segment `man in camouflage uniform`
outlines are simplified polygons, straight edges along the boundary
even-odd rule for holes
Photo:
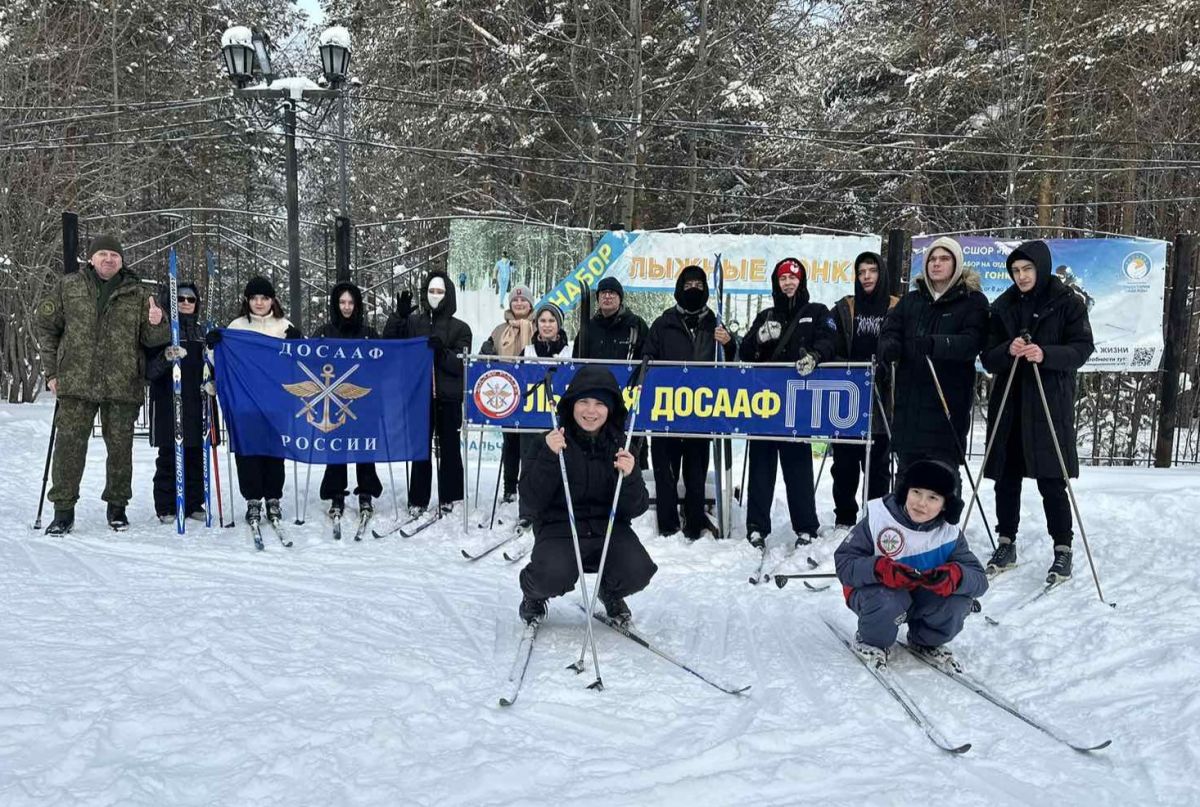
[[[88,263],[81,271],[64,275],[38,307],[35,323],[47,385],[58,396],[57,435],[53,458],[53,484],[48,496],[56,511],[46,534],[60,535],[71,531],[92,425],[99,410],[107,456],[105,492],[108,524],[119,531],[128,527],[125,508],[131,496],[133,426],[143,399],[144,347],[160,346],[169,341],[169,324],[151,294],[141,288],[139,276],[124,267],[123,250],[117,237],[102,235],[93,240],[88,251]]]

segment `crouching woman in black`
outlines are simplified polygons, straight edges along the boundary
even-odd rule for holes
[[[644,589],[658,569],[632,529],[630,521],[648,511],[648,493],[633,454],[623,448],[626,407],[612,372],[600,366],[586,366],[576,375],[557,407],[560,429],[548,432],[533,459],[524,468],[519,484],[521,501],[527,504],[533,521],[535,540],[530,562],[519,574],[523,596],[519,615],[527,622],[541,621],[546,612],[546,600],[573,590],[578,574],[559,459],[560,452],[565,464],[585,573],[597,572],[617,479],[623,479],[599,596],[610,618],[627,623],[631,614],[623,598]]]

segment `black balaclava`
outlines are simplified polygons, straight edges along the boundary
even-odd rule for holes
[[[674,296],[680,311],[686,314],[699,315],[707,305],[709,294],[707,276],[702,268],[696,265],[690,265],[683,268],[677,278]],[[698,289],[684,289],[685,282],[699,280],[703,286]]]

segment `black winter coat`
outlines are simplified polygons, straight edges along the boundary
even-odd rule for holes
[[[772,275],[773,306],[760,311],[743,338],[739,350],[742,362],[796,362],[802,350],[817,353],[819,363],[832,360],[836,353],[835,326],[829,310],[824,304],[810,302],[805,278],[793,298],[789,298],[780,291],[777,277]],[[781,346],[777,340],[764,343],[759,341],[758,331],[769,319],[780,323],[782,336],[786,334],[793,319],[797,323],[786,343]]]
[[[640,360],[643,354],[648,328],[643,319],[622,305],[614,315],[607,316],[597,313],[586,324],[586,334],[581,332],[573,346],[573,358],[615,360]]]
[[[893,379],[896,386],[892,446],[898,454],[919,454],[958,459],[954,433],[965,447],[974,395],[975,360],[985,343],[989,304],[980,289],[979,276],[971,270],[964,270],[958,281],[935,301],[922,275],[914,280],[913,287],[889,313],[884,322],[879,341],[879,355],[886,362],[897,362]],[[918,352],[919,344],[928,338],[932,339],[931,358],[946,398],[955,429],[950,431],[925,355]]]
[[[396,339],[438,336],[442,343],[442,348],[434,357],[434,367],[436,399],[446,401],[461,401],[463,397],[463,384],[464,364],[457,354],[469,352],[471,348],[472,336],[469,326],[453,316],[457,309],[455,285],[444,271],[434,271],[421,286],[419,309],[403,319],[395,311],[389,318],[384,329],[383,337]],[[427,299],[429,281],[435,276],[442,278],[446,289],[445,298],[436,311],[430,311]]]
[[[689,327],[686,316],[676,305],[665,310],[650,327],[646,340],[642,356],[651,360],[674,361],[695,361],[712,362],[716,353],[715,344],[716,315],[707,307],[701,311],[694,327]],[[724,347],[722,359],[727,361],[736,358],[737,344],[732,338]]]
[[[872,434],[888,434],[888,426],[883,417],[890,417],[891,381],[888,366],[879,359],[878,335],[873,349],[864,355],[857,355],[853,348],[857,328],[869,326],[867,318],[855,318],[855,295],[847,295],[835,304],[834,315],[837,337],[835,359],[850,362],[869,362],[874,358],[876,362],[875,383],[884,412],[880,412],[880,403],[873,403],[872,422]],[[889,300],[889,311],[898,304],[899,298],[892,296]]]
[[[330,291],[329,321],[315,332],[314,338],[363,339],[361,338],[378,339],[379,335],[375,329],[366,323],[361,290],[354,284],[347,281],[337,283]],[[339,301],[342,294],[349,291],[355,302],[355,308],[350,318],[343,317],[340,310]]]
[[[188,353],[181,361],[181,420],[184,447],[198,447],[203,445],[202,415],[201,404],[206,395],[201,391],[204,361],[204,329],[195,316],[180,316],[180,344]],[[163,356],[167,346],[147,350],[145,375],[149,383],[149,438],[151,446],[168,446],[174,444],[174,421],[172,363]],[[165,314],[170,311],[165,290],[158,301]],[[188,287],[195,291],[195,286],[181,283],[180,288]]]
[[[579,538],[603,539],[619,473],[613,465],[617,451],[624,446],[623,425],[628,417],[621,393],[610,371],[602,366],[584,366],[576,375],[557,407],[559,422],[565,430],[566,445],[561,456],[565,462]],[[571,535],[559,459],[539,436],[536,454],[524,467],[520,481],[520,499],[531,515],[536,539],[570,539]],[[613,530],[613,540],[637,538],[629,522],[647,511],[649,504],[648,493],[640,471],[636,468],[622,483]],[[579,392],[598,388],[609,389],[617,403],[600,433],[593,438],[577,428],[571,413]]]
[[[1008,455],[1008,440],[1015,413],[1019,419],[1026,478],[1063,478],[1030,361],[1019,360],[1003,418],[999,418],[1000,404],[1013,362],[1008,350],[1012,340],[1022,333],[1018,310],[1020,292],[1015,285],[997,298],[992,307],[987,347],[982,356],[984,368],[995,375],[989,402],[988,433],[996,435],[984,474],[987,478],[998,479],[1011,459]],[[1038,296],[1029,330],[1033,341],[1043,349],[1044,357],[1039,369],[1053,423],[1070,477],[1079,476],[1074,417],[1077,372],[1094,351],[1094,343],[1085,300],[1050,274],[1050,255],[1046,250],[1044,291],[1033,290]],[[1043,279],[1041,261],[1029,255],[1038,267],[1039,281]]]

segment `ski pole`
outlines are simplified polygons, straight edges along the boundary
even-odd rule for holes
[[[218,521],[222,527],[229,526],[225,524],[223,514],[223,503],[219,470],[219,457],[217,445],[219,435],[216,425],[216,406],[212,398],[206,394],[208,408],[210,412],[209,421],[210,439],[209,439],[212,463],[212,471],[214,476],[218,510]]]
[[[738,491],[738,500],[739,506],[743,506],[745,501],[746,491],[745,487],[746,483],[748,463],[748,458],[750,447],[750,441],[748,438],[744,441],[745,447],[743,458],[743,466],[741,474],[741,482]]]
[[[210,450],[211,444],[210,411],[208,405],[207,396],[201,384],[200,395],[201,413],[203,478],[205,517],[205,528],[212,528],[212,466]]]
[[[926,363],[931,374],[944,414],[961,462],[967,475],[974,494],[973,498],[977,498],[978,491],[963,449],[963,445],[954,427],[947,401],[935,368],[930,357],[925,355]],[[996,543],[985,514],[983,514],[981,505],[981,516],[984,522],[986,532],[993,549],[996,549]]]
[[[825,465],[832,450],[832,444],[826,443],[818,473],[813,486],[813,494],[815,495],[818,489]]]
[[[299,509],[300,505],[298,505],[296,522],[294,524],[301,525],[305,524],[310,491],[312,463],[310,462],[306,464],[306,477],[305,490],[302,504],[303,512]]]
[[[1014,356],[1002,396],[996,422],[985,446],[985,451],[980,471],[981,479],[985,471],[999,428],[1000,422],[1005,412],[1006,404],[1017,370],[1017,366],[1020,356]],[[970,520],[977,497],[977,492],[975,492],[966,511],[961,529],[965,532]],[[982,513],[982,503],[980,509]]]
[[[607,555],[615,522],[618,503],[624,476],[618,473],[598,567],[595,586],[591,594],[590,603],[587,613],[589,617],[593,613],[598,596],[605,567]],[[636,391],[633,405],[627,426],[624,450],[628,453],[632,444],[637,413],[640,407],[641,399],[640,391],[648,365],[649,359],[644,357],[640,365],[631,378],[629,388]],[[586,643],[581,649],[579,659],[568,667],[579,673],[585,669],[585,652],[587,648]],[[635,461],[635,466],[631,473],[642,473]],[[596,679],[599,681],[599,672]]]
[[[228,528],[236,527],[236,518],[234,512],[235,508],[234,501],[234,480],[232,454],[232,425],[227,421],[226,424],[226,455],[227,475],[229,479],[230,496],[231,504],[231,518],[229,523],[225,525]]]
[[[49,437],[46,455],[41,491],[37,513],[32,529],[42,529],[42,518],[51,464],[53,448],[56,439],[57,421],[57,413],[59,409],[59,402],[57,398],[52,416],[52,424]]]
[[[493,498],[493,502],[491,510],[491,515],[488,527],[489,531],[493,529],[495,523],[498,499],[498,495],[500,487],[501,479],[503,472],[503,448],[501,451],[501,461],[497,471],[497,475]]]
[[[1104,597],[1080,513],[1067,470],[1061,446],[1051,416],[1041,377],[1039,363],[1031,362],[1047,422],[1061,470],[1068,490],[1070,500],[1081,535],[1089,565],[1100,601],[1111,607],[1115,608],[1117,604],[1106,601]]]
[[[795,579],[836,579],[838,574],[831,572],[815,572],[813,573],[801,573],[781,575],[776,574],[771,576],[778,588],[782,588],[786,585],[788,580]]]
[[[573,506],[564,454],[565,446],[558,453],[558,461],[567,508],[568,518],[577,568],[582,607],[588,609],[590,601],[582,559],[580,544]],[[597,679],[587,687],[591,689],[602,690],[603,686],[595,641],[592,629],[591,611],[587,610],[585,618],[586,643],[590,648]],[[547,371],[543,381],[550,412],[552,430],[557,431],[559,427],[557,416],[554,406],[554,397],[552,387],[552,376],[558,366],[552,366]]]
[[[296,523],[298,524],[302,523],[299,519],[299,496],[298,473],[298,462],[293,458],[293,472],[294,504],[297,515]]]

